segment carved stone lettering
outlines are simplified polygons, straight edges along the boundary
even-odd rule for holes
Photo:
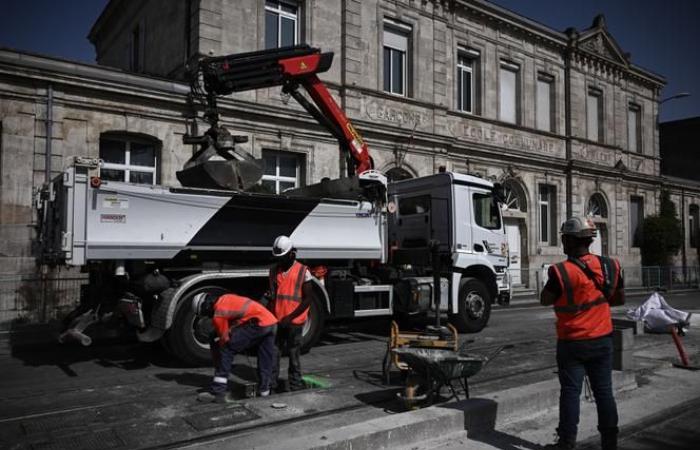
[[[614,152],[608,150],[585,145],[573,149],[573,156],[576,158],[584,161],[596,163],[608,166],[613,166],[616,160]]]
[[[510,149],[528,151],[556,157],[563,157],[562,143],[556,140],[522,133],[517,133],[499,129],[487,128],[476,125],[458,123],[454,123],[450,128],[451,134],[457,138],[480,143],[490,144]]]
[[[376,101],[371,101],[366,103],[365,110],[366,116],[372,120],[386,121],[404,126],[413,127],[422,124],[428,120],[423,113],[404,108],[383,104]]]

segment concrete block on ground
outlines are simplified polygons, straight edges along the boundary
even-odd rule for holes
[[[622,371],[629,371],[634,370],[634,356],[633,351],[629,350],[624,351],[615,351],[613,354],[613,370]]]
[[[285,441],[284,448],[288,450],[303,449],[326,450],[392,448],[404,445],[408,445],[430,439],[437,435],[453,433],[464,429],[465,420],[463,411],[458,409],[439,407],[430,407],[424,409],[371,420],[318,433]],[[279,449],[279,442],[273,445],[260,447],[260,449]]]
[[[614,328],[613,333],[613,347],[615,352],[619,352],[631,350],[634,348],[634,330],[631,328]]]
[[[633,334],[638,335],[644,333],[644,321],[638,321],[629,319],[619,318],[613,318],[613,328],[630,328],[633,330]]]

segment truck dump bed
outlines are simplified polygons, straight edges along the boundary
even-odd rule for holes
[[[50,194],[45,195],[40,226],[40,241],[44,255],[52,255],[55,262],[78,266],[96,260],[158,260],[182,258],[186,260],[246,261],[268,256],[275,237],[282,234],[291,236],[302,259],[383,259],[383,217],[368,201],[298,197],[280,195],[142,185],[118,182],[91,183],[90,168],[75,164],[52,183]]]

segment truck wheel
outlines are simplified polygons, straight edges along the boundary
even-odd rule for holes
[[[484,283],[476,279],[471,278],[462,280],[459,295],[459,309],[457,314],[451,315],[450,319],[455,326],[460,332],[475,333],[481,331],[486,325],[490,317],[491,307],[491,300],[489,292]]]
[[[302,353],[306,353],[317,343],[321,336],[325,325],[325,311],[318,300],[315,298],[311,303],[307,320],[302,329]]]
[[[188,364],[197,365],[211,365],[211,356],[209,348],[209,334],[214,330],[210,318],[196,316],[190,305],[192,298],[197,294],[204,292],[218,296],[225,294],[226,290],[218,286],[202,286],[186,293],[180,301],[171,327],[167,334],[167,347],[177,357]]]

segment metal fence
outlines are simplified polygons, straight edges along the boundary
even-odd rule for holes
[[[4,323],[13,320],[21,320],[31,322],[47,322],[51,320],[60,318],[76,306],[80,299],[81,286],[86,285],[88,281],[86,276],[75,276],[63,277],[54,275],[50,276],[33,275],[0,275],[0,322]]]
[[[631,289],[646,289],[650,290],[659,289],[671,290],[678,289],[694,289],[700,287],[700,266],[660,266],[644,267],[638,266],[636,267],[623,267],[623,272],[625,287]],[[509,270],[510,276],[516,288],[532,290],[539,293],[546,282],[549,265],[540,268]]]

